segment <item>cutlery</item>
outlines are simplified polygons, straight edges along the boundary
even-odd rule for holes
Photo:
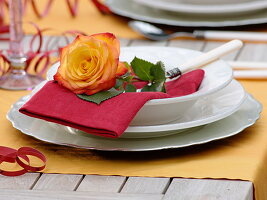
[[[234,77],[238,79],[267,79],[267,70],[234,70]]]
[[[185,72],[189,71],[193,69],[199,68],[203,66],[213,62],[217,60],[221,57],[227,54],[239,49],[243,46],[243,42],[240,40],[233,40],[231,41],[226,43],[208,52],[204,53],[197,57],[184,63],[183,65],[178,68],[174,68],[166,72],[166,76],[169,78],[173,78],[178,76]]]
[[[228,40],[235,39],[237,38],[241,40],[252,41],[267,41],[267,34],[265,33],[250,32],[232,31],[222,31],[200,30],[196,30],[191,33],[192,32],[180,32],[170,33],[172,34],[167,33],[163,30],[149,23],[140,21],[133,20],[128,23],[129,26],[134,30],[149,39],[158,41],[163,40],[168,40],[180,37],[187,37],[199,39],[205,39],[224,40]]]
[[[234,70],[234,77],[238,79],[267,79],[267,62],[262,62],[238,61],[226,61]]]
[[[253,62],[249,61],[226,61],[233,69],[238,70],[267,70],[267,62],[259,62],[251,61]]]

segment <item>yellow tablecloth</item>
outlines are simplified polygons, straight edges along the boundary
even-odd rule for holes
[[[0,90],[0,109],[1,113],[0,120],[0,136],[1,140],[0,145],[16,148],[23,146],[30,146],[36,148],[45,154],[48,160],[46,169],[43,172],[48,173],[87,174],[134,176],[163,177],[179,177],[202,178],[220,178],[248,180],[254,182],[256,198],[262,200],[267,198],[267,122],[266,109],[262,112],[261,117],[256,124],[237,135],[227,139],[182,149],[135,153],[131,152],[102,152],[78,149],[48,144],[37,140],[23,134],[19,131],[13,128],[11,124],[5,117],[5,115],[12,104],[20,97],[29,93],[25,91],[10,91]],[[249,92],[265,106],[267,105],[267,98],[266,89],[267,81],[242,81],[242,83]]]
[[[253,181],[255,188],[255,194],[256,198],[262,200],[267,198],[267,119],[265,106],[267,106],[267,96],[266,92],[267,81],[241,81],[249,93],[250,93],[263,104],[264,110],[256,124],[237,135],[226,139],[206,144],[182,149],[135,153],[131,152],[102,152],[85,150],[48,144],[25,135],[12,127],[11,123],[7,120],[5,116],[11,105],[21,97],[29,93],[26,91],[10,91],[0,90],[0,145],[16,148],[23,146],[30,146],[36,148],[45,154],[48,160],[44,173],[62,173],[85,174],[115,175],[130,176],[167,177],[213,178],[239,179]],[[79,6],[79,12],[77,18],[73,19],[66,10],[65,1],[61,1],[57,0],[52,6],[49,17],[41,19],[37,19],[29,8],[24,19],[26,21],[34,21],[42,28],[53,28],[59,33],[68,30],[78,30],[83,31],[89,34],[100,32],[112,32],[120,37],[134,38],[139,36],[128,28],[125,24],[127,20],[114,16],[101,15],[91,4],[90,1],[81,0]],[[29,34],[33,29],[27,26],[26,30]],[[45,1],[38,1],[39,5]]]

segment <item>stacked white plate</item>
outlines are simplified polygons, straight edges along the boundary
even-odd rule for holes
[[[267,1],[265,0],[214,0],[200,0],[202,1],[194,0],[122,0],[107,0],[106,2],[110,9],[116,14],[134,19],[155,23],[177,26],[196,27],[212,27],[235,26],[266,23],[267,21]]]
[[[46,83],[41,84],[34,90],[32,94],[24,97],[14,104],[6,116],[12,123],[14,127],[26,134],[34,137],[40,140],[56,144],[89,149],[116,151],[143,151],[182,147],[199,144],[228,137],[237,134],[247,127],[252,125],[259,117],[262,108],[261,104],[245,91],[242,86],[238,81],[232,79],[232,71],[228,64],[222,61],[217,61],[204,67],[205,73],[206,74],[198,92],[188,96],[180,97],[182,100],[187,99],[196,98],[196,101],[191,104],[182,114],[177,112],[177,117],[173,117],[172,122],[165,122],[164,117],[161,122],[154,122],[153,120],[146,122],[152,124],[142,125],[141,122],[136,121],[135,125],[131,124],[121,138],[114,139],[99,137],[68,127],[29,117],[18,112],[19,108],[37,91]],[[122,48],[120,61],[129,61],[135,56],[148,60],[152,62],[163,61],[167,69],[179,66],[187,60],[199,55],[201,53],[196,51],[178,48],[162,47],[130,47],[126,48]],[[48,71],[47,78],[51,80],[57,69],[58,63]],[[161,117],[161,112],[157,114]],[[146,104],[151,104],[151,101]]]
[[[245,13],[245,14],[261,10],[267,8],[267,1],[263,0],[212,0],[214,1],[208,0],[170,0],[134,0],[136,3],[147,6],[149,8],[154,8],[160,10],[173,11],[171,12],[182,13],[208,15],[216,15],[220,14],[224,15],[229,14],[233,15],[236,14],[241,14]]]

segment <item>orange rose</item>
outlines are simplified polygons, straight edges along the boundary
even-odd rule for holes
[[[77,94],[81,94],[84,93],[88,95],[91,95],[98,92],[103,90],[107,90],[111,88],[115,85],[116,81],[116,76],[124,75],[127,71],[127,68],[123,64],[119,63],[120,46],[119,41],[113,34],[109,33],[102,33],[89,36],[85,36],[79,35],[72,43],[67,46],[63,48],[60,58],[60,65],[57,72],[54,76],[54,80],[55,80],[61,85],[67,88]]]

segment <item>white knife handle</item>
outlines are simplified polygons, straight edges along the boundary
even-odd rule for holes
[[[233,69],[238,70],[261,70],[259,69],[263,70],[267,70],[267,62],[259,62],[251,61],[253,62],[249,61],[227,61],[227,62]]]
[[[195,58],[188,61],[181,66],[179,68],[182,73],[189,71],[193,69],[199,68],[212,62],[227,54],[231,52],[239,49],[243,46],[243,42],[239,40],[233,40],[231,41],[226,43],[214,49]]]
[[[235,70],[234,73],[234,77],[238,79],[267,79],[267,70]]]
[[[266,33],[250,32],[232,31],[212,31],[206,30],[208,31],[194,31],[193,34],[198,38],[210,39],[217,40],[231,40],[235,38],[237,38],[241,40],[250,41],[267,41],[267,35]]]

